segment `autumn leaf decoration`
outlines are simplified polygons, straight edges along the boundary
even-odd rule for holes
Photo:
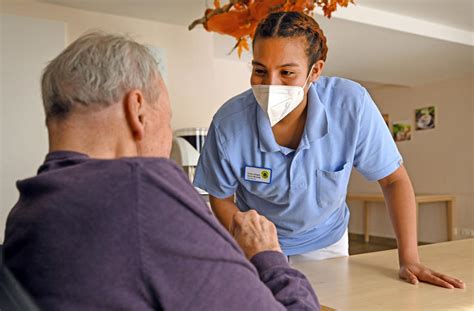
[[[188,28],[190,30],[194,29],[197,25],[202,24],[207,31],[231,36],[235,38],[237,42],[231,52],[236,50],[240,59],[243,50],[249,51],[249,46],[248,39],[252,40],[257,26],[261,20],[271,13],[276,12],[296,11],[311,14],[317,6],[322,8],[324,15],[330,18],[332,13],[337,10],[337,6],[346,7],[355,0],[230,0],[226,5],[221,5],[220,0],[214,0],[214,9],[208,9],[204,12],[204,16],[194,21]]]

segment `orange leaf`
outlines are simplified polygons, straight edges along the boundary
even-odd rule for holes
[[[249,51],[249,47],[247,39],[243,39],[241,42],[241,46],[247,51]]]
[[[238,40],[244,36],[248,35],[250,26],[248,22],[249,18],[249,14],[248,10],[241,10],[239,11],[235,10],[213,16],[209,19],[206,24],[206,30],[229,35],[234,37]]]
[[[220,0],[214,0],[214,7],[217,9],[221,7]]]
[[[244,49],[248,51],[249,51],[249,48],[247,40],[248,39],[242,38],[238,40],[237,47],[237,52],[240,59],[241,57],[241,55]]]

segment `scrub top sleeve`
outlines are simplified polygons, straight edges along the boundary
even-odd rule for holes
[[[389,175],[401,166],[403,161],[391,134],[381,114],[376,105],[366,90],[364,90],[363,104],[360,110],[359,117],[359,129],[357,138],[357,142],[354,160],[354,166],[367,180],[372,181],[379,180]]]
[[[211,195],[218,198],[226,198],[234,194],[238,185],[238,180],[232,170],[227,156],[217,127],[212,123],[209,129],[203,149],[196,170],[193,185],[206,191]]]

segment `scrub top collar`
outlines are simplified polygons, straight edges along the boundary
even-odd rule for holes
[[[308,94],[308,108],[306,125],[298,149],[307,149],[310,147],[310,143],[325,136],[328,132],[328,123],[324,105],[321,101],[316,91],[316,86],[314,82],[309,89]],[[268,118],[265,113],[256,102],[255,98],[254,98],[256,105],[256,118],[260,151],[265,152],[276,152],[280,151],[286,155],[294,151],[293,149],[278,145],[273,134],[269,119]]]

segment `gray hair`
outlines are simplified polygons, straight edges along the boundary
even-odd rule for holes
[[[100,32],[92,32],[82,36],[72,43],[58,56],[48,64],[43,73],[42,80],[42,97],[47,121],[54,118],[64,118],[76,107],[80,106],[93,109],[101,109],[119,101],[128,92],[134,89],[138,89],[142,91],[146,100],[151,103],[158,101],[159,91],[155,84],[160,75],[157,62],[148,48],[123,35],[117,35]]]

